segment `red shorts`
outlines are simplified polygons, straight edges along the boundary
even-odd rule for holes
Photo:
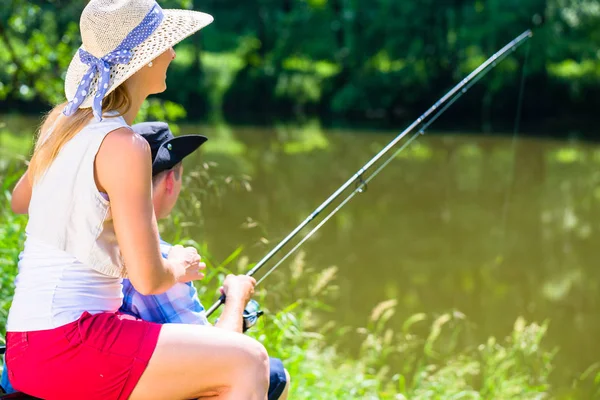
[[[103,313],[92,315],[86,312],[78,320],[55,329],[29,332],[7,332],[7,342],[6,361],[10,380],[15,389],[46,400],[63,399],[128,399],[144,371],[155,349],[160,331],[162,325],[145,321],[120,313]]]

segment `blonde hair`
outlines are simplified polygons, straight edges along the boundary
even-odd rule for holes
[[[32,157],[29,166],[29,175],[32,183],[39,179],[55,159],[64,145],[74,137],[93,117],[93,113],[91,108],[79,109],[69,117],[63,116],[60,119],[60,114],[68,103],[64,103],[55,107],[47,114],[42,123],[40,128]],[[131,98],[127,90],[124,85],[120,85],[112,92],[104,98],[102,108],[103,112],[117,111],[119,116],[125,114],[131,108]]]

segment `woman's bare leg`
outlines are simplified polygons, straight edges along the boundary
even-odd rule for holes
[[[166,324],[162,327],[156,348],[148,365],[130,397],[130,400],[194,399],[209,396],[214,399],[259,400],[266,399],[269,375],[269,360],[265,348],[257,341],[245,335],[209,326],[178,324]]]

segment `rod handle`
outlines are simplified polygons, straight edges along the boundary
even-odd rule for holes
[[[218,300],[208,309],[206,313],[207,317],[210,317],[221,305],[225,304],[226,297],[225,294],[222,294]]]

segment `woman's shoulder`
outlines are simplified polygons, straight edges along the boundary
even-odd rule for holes
[[[96,166],[99,172],[100,185],[104,187],[105,179],[112,177],[115,179],[123,181],[131,179],[136,179],[147,176],[148,183],[151,179],[151,151],[148,142],[140,136],[132,131],[130,127],[120,127],[108,133],[105,137],[96,157]]]
[[[121,126],[114,129],[109,132],[104,139],[101,147],[115,155],[123,153],[129,155],[134,156],[138,154],[145,156],[150,154],[150,148],[148,142],[139,135],[134,132],[129,126]]]

